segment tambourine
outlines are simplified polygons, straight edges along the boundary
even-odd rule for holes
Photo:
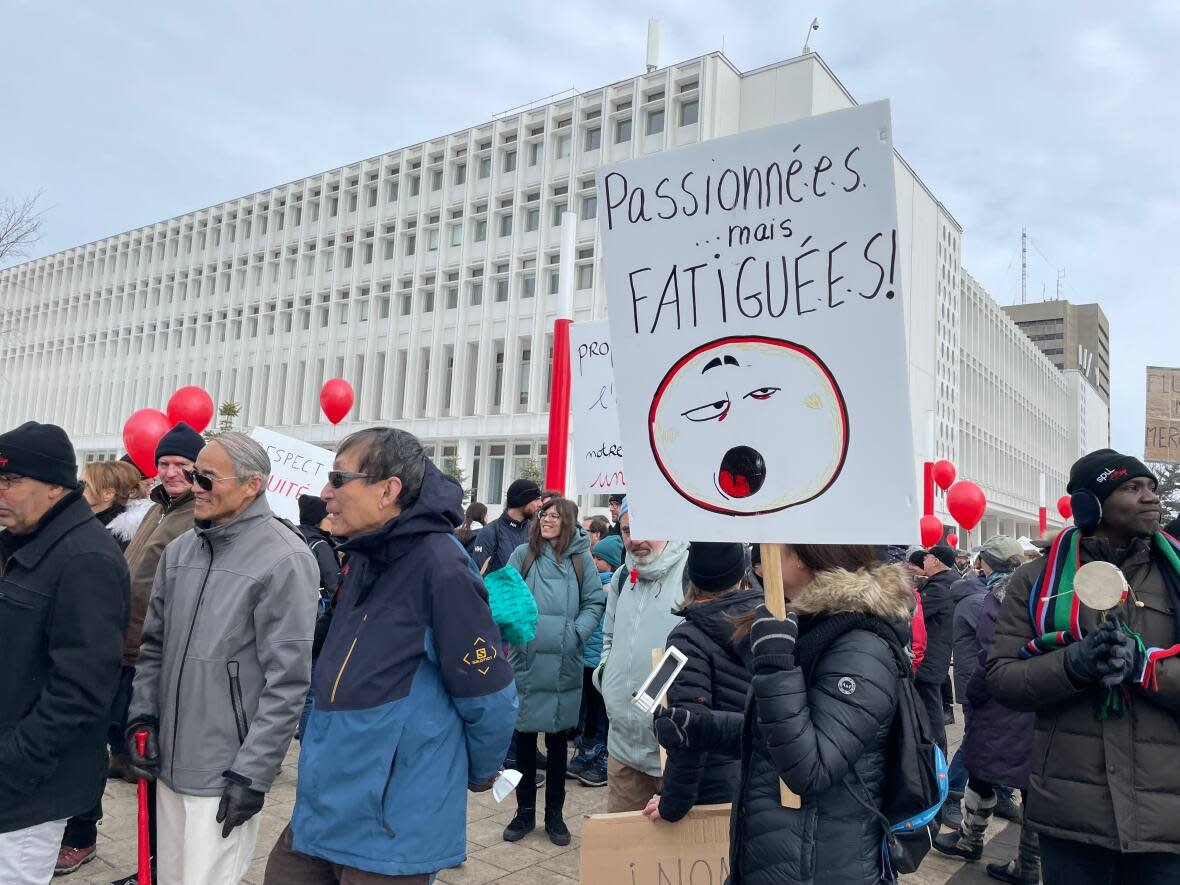
[[[1127,580],[1121,570],[1110,562],[1094,561],[1079,567],[1074,578],[1073,588],[1076,598],[1084,605],[1093,610],[1105,613],[1123,604],[1127,598],[1130,590]]]

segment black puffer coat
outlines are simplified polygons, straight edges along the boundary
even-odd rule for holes
[[[731,826],[731,885],[856,885],[881,882],[882,824],[849,791],[853,783],[861,796],[879,806],[884,783],[887,743],[897,701],[898,674],[894,653],[882,638],[864,629],[853,629],[831,642],[817,658],[806,677],[800,667],[754,676],[742,737],[742,778]],[[913,596],[912,584],[898,566],[883,566],[868,572],[823,571],[788,607],[802,616],[798,650],[802,658],[811,631],[822,631],[830,615],[847,612],[872,614],[897,627],[900,642],[906,643]],[[802,799],[799,810],[781,807],[779,778]],[[867,798],[857,779],[866,785]]]
[[[668,646],[674,646],[689,658],[667,695],[667,705],[681,707],[699,705],[720,712],[740,714],[745,710],[751,675],[732,639],[735,627],[734,619],[762,603],[764,594],[752,590],[686,605],[677,613],[685,618],[669,635]],[[731,803],[735,799],[740,775],[740,749],[736,742],[731,746],[713,751],[677,750],[668,752],[659,807],[661,819],[678,822],[694,805]]]

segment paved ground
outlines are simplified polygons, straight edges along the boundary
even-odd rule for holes
[[[574,839],[567,849],[553,846],[540,828],[517,844],[504,843],[500,834],[515,810],[512,798],[497,806],[489,793],[468,796],[468,861],[460,867],[442,872],[437,879],[446,885],[482,885],[493,882],[502,885],[570,885],[578,880],[581,824],[592,814],[605,812],[606,788],[588,788],[569,780],[565,816]],[[107,885],[115,875],[131,873],[135,865],[135,788],[120,781],[109,783],[104,800],[105,818],[99,828],[98,858],[73,875],[56,880],[65,885]],[[294,746],[261,814],[262,822],[254,861],[244,881],[250,885],[261,884],[267,855],[290,816],[295,796],[295,776],[298,747]],[[966,865],[932,851],[917,874],[904,878],[905,885],[974,885],[991,881],[983,872],[983,863]],[[984,861],[1006,860],[1014,856],[1017,832],[1015,827],[999,820],[990,827]],[[961,738],[961,727],[951,728],[952,747]]]

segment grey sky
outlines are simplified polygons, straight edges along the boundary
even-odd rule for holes
[[[811,42],[858,100],[892,99],[896,146],[963,226],[963,263],[1002,304],[1020,299],[1019,229],[1026,225],[1034,244],[1029,261],[1031,300],[1056,293],[1057,267],[1065,267],[1065,298],[1101,302],[1111,322],[1114,444],[1141,454],[1145,364],[1178,365],[1180,186],[1175,144],[1180,122],[1175,54],[1180,42],[1180,4],[1159,0],[1114,8],[1098,2],[830,2],[578,3],[206,2],[194,4],[0,1],[6,86],[0,97],[0,194],[22,194],[42,187],[51,210],[39,254],[49,253],[484,121],[499,112],[572,86],[584,91],[642,71],[649,14],[662,22],[661,63],[671,63],[722,48],[741,70],[797,55],[813,15],[822,21]]]

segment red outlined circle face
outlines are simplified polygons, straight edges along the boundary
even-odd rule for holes
[[[847,454],[849,432],[846,405],[838,384],[823,362],[811,350],[787,340],[757,336],[722,338],[696,348],[671,367],[658,387],[649,412],[649,442],[658,466],[676,493],[705,510],[736,516],[765,514],[810,501],[824,493],[838,477]]]

